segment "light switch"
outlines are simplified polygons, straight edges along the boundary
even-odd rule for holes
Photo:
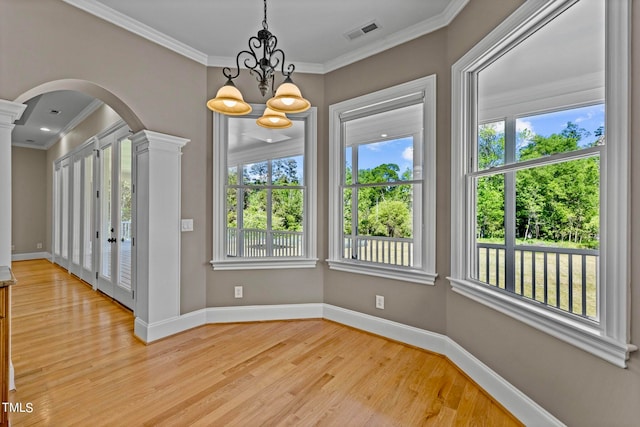
[[[193,219],[182,219],[181,222],[181,229],[183,232],[188,231],[193,231]]]

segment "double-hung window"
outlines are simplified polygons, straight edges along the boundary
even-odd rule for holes
[[[452,232],[451,281],[453,290],[623,367],[630,352],[638,349],[628,341],[628,295],[628,169],[629,129],[628,92],[629,2],[597,0],[528,1],[453,66],[452,169]]]
[[[211,262],[214,269],[283,268],[313,267],[316,263],[316,222],[315,207],[316,187],[315,144],[316,138],[315,107],[302,114],[290,115],[293,125],[286,129],[266,129],[258,126],[255,121],[261,114],[264,107],[255,105],[251,114],[241,117],[229,117],[214,113],[214,258]]]
[[[330,268],[429,284],[434,282],[435,209],[435,76],[425,78],[330,106],[331,135],[330,140]]]

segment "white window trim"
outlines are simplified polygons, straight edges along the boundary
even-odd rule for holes
[[[631,9],[630,0],[606,1],[606,107],[607,151],[601,158],[604,187],[601,196],[602,215],[602,234],[600,262],[600,279],[607,286],[600,286],[599,297],[601,311],[600,324],[592,324],[558,314],[536,303],[505,295],[470,279],[469,271],[470,259],[468,230],[473,230],[473,220],[466,212],[473,196],[465,185],[466,162],[476,116],[475,75],[503,49],[519,39],[532,29],[543,25],[550,17],[572,4],[576,0],[529,0],[457,62],[452,68],[452,169],[451,198],[452,222],[451,277],[448,277],[454,291],[536,328],[612,363],[624,368],[631,352],[638,348],[630,342],[629,291],[630,287],[628,230],[630,225],[629,202],[630,91],[630,61]]]
[[[327,261],[331,269],[431,285],[434,285],[437,276],[435,272],[436,188],[436,76],[432,75],[335,104],[329,107],[330,126],[329,149],[329,255]],[[424,184],[422,237],[423,265],[422,269],[411,269],[346,260],[342,256],[343,233],[341,221],[342,215],[342,197],[339,190],[341,181],[342,158],[340,113],[350,111],[404,96],[414,94],[421,91],[424,93],[423,146],[424,150],[423,176]]]
[[[210,262],[214,270],[284,269],[297,268],[315,268],[317,263],[317,107],[313,107],[302,113],[287,115],[293,120],[305,120],[305,128],[304,182],[306,187],[305,194],[304,230],[305,236],[305,257],[236,258],[230,258],[225,255],[224,238],[219,237],[225,235],[226,220],[225,203],[226,197],[225,186],[227,170],[227,152],[226,135],[228,127],[228,116],[213,112],[213,258]],[[245,117],[260,117],[264,111],[265,105],[252,104],[252,112]]]

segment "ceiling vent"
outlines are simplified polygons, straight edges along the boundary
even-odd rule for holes
[[[344,35],[348,40],[353,40],[380,28],[382,26],[375,20],[361,26],[357,29],[346,32]]]

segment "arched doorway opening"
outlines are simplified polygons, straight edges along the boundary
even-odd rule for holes
[[[0,120],[7,123],[0,133],[0,158],[5,156],[6,168],[0,180],[0,201],[6,202],[4,209],[0,211],[0,242],[6,258],[5,263],[10,263],[11,221],[11,186],[6,184],[11,183],[11,130],[15,121],[19,119],[25,106],[20,104],[34,97],[51,91],[68,90],[81,92],[100,100],[111,108],[128,125],[135,164],[135,179],[137,183],[135,194],[137,228],[133,252],[136,259],[135,277],[136,289],[133,312],[135,316],[134,334],[145,342],[150,342],[172,333],[175,326],[172,322],[180,317],[180,249],[181,149],[189,140],[182,138],[147,130],[137,114],[121,99],[111,91],[91,82],[74,79],[65,79],[45,83],[25,92],[13,101],[0,101],[0,113],[7,111],[6,115],[0,114]]]
[[[131,138],[132,130],[117,112],[101,100],[84,92],[60,88],[79,88],[98,95],[115,103],[137,125],[139,121],[127,106],[106,91],[90,83],[67,80],[44,85],[31,93],[45,91],[25,101],[27,108],[13,130],[12,141],[12,201],[13,205],[12,238],[13,260],[40,258],[45,257],[131,310],[135,310],[135,258],[132,245],[135,227],[134,202],[132,195],[134,184],[134,159]],[[35,215],[20,215],[28,210]],[[45,174],[38,173],[38,169],[45,169]],[[37,245],[40,251],[30,252]]]

